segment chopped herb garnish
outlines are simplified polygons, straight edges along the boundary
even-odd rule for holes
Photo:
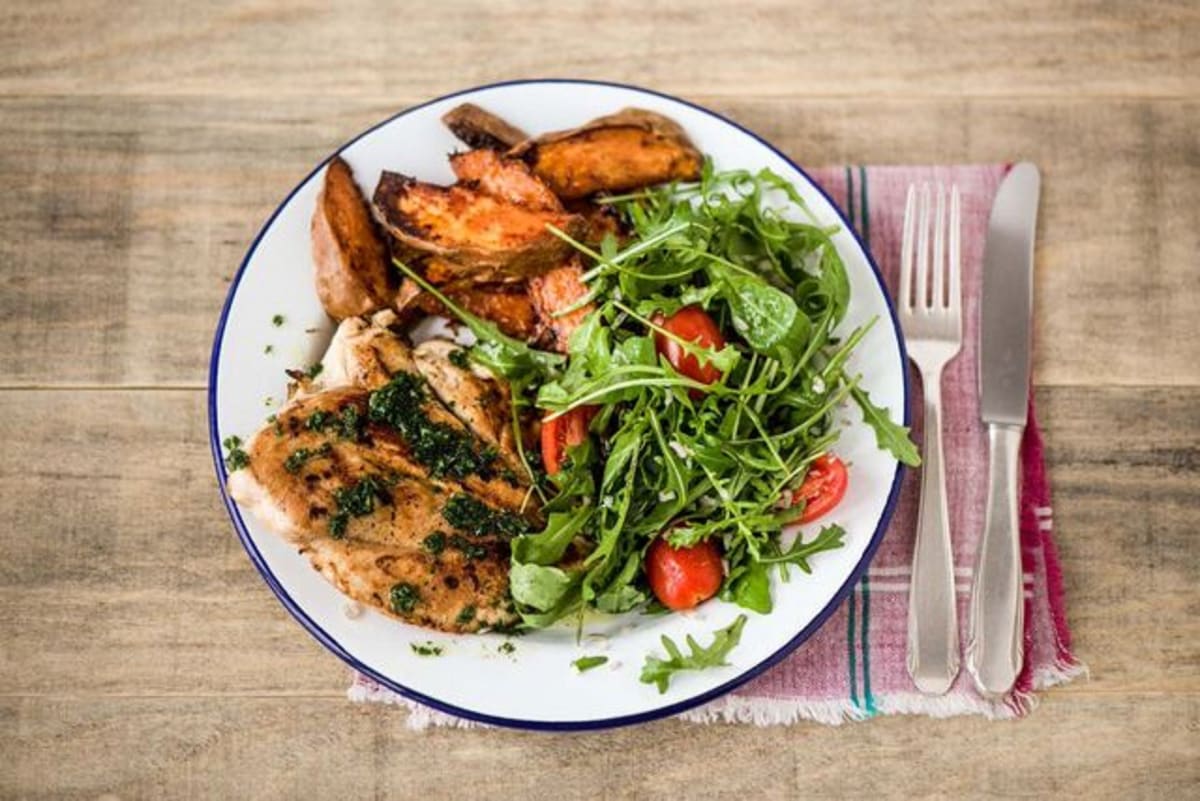
[[[455,534],[450,537],[448,541],[449,546],[462,552],[468,560],[474,560],[484,558],[488,552],[486,547],[470,541],[461,535]]]
[[[314,379],[319,375],[320,375],[323,369],[323,364],[320,362],[315,362],[309,366],[305,372],[305,375],[310,379]]]
[[[437,531],[424,538],[421,545],[431,554],[436,555],[441,554],[446,545],[446,536],[443,532]]]
[[[499,646],[498,647],[498,652],[502,654],[509,655],[515,652],[516,646],[512,642],[506,641]]]
[[[264,354],[269,355],[273,353],[274,349],[273,345],[267,344],[264,348]]]
[[[385,386],[371,393],[368,405],[368,414],[371,421],[386,424],[393,428],[403,437],[416,461],[425,466],[434,478],[450,477],[460,479],[473,475],[488,475],[496,452],[482,447],[475,437],[462,428],[431,420],[426,411],[427,396],[423,379],[411,373],[400,372]]]
[[[295,474],[310,460],[314,458],[323,458],[329,456],[332,449],[330,443],[324,443],[319,447],[314,449],[302,448],[295,450],[285,459],[284,464],[285,469],[290,473]]]
[[[468,352],[462,348],[453,350],[449,354],[448,359],[453,365],[462,369],[469,369],[470,364]]]
[[[277,327],[281,327],[285,321],[285,317],[281,314],[276,314],[272,317],[271,321],[273,326]]]
[[[357,407],[352,405],[343,408],[338,420],[337,429],[339,435],[343,440],[358,441],[362,438],[363,419]]]
[[[306,420],[306,428],[313,431],[324,432],[334,421],[333,415],[323,409],[317,409]]]
[[[410,643],[410,647],[415,654],[424,657],[436,657],[442,655],[443,651],[442,647],[433,643],[432,640],[421,644]]]
[[[362,517],[374,511],[376,503],[387,504],[392,500],[382,481],[377,476],[366,476],[352,486],[339,488],[333,492],[336,509],[329,521],[329,529],[332,537],[339,539],[345,535],[346,528],[351,517]]]
[[[398,614],[407,615],[412,612],[420,600],[420,594],[416,587],[410,583],[402,582],[393,586],[390,592],[390,598],[391,608]]]
[[[528,523],[520,516],[510,512],[493,509],[473,496],[461,493],[452,497],[446,504],[442,511],[443,518],[453,527],[468,534],[475,536],[495,535],[508,537],[520,535],[528,531]]]
[[[608,656],[585,656],[573,661],[572,664],[577,671],[582,673],[605,664],[609,661]]]
[[[224,461],[227,469],[232,472],[249,466],[249,457],[245,450],[241,449],[242,441],[238,436],[234,435],[226,438],[222,443],[227,452],[227,454]]]
[[[469,625],[475,618],[476,614],[476,607],[473,605],[464,606],[456,617],[456,623],[461,626]]]

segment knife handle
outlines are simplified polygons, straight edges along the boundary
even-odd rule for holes
[[[983,535],[976,560],[970,609],[969,633],[966,652],[968,669],[981,693],[989,697],[1004,696],[1011,690],[1023,665],[1024,605],[1017,488],[1019,451],[1024,427],[1018,424],[989,424],[989,482]]]
[[[908,626],[906,661],[908,671],[918,689],[927,694],[940,695],[947,691],[959,673],[960,661],[953,558],[951,547],[942,440],[940,386],[941,372],[940,368],[925,377],[924,444],[919,509],[909,595]]]

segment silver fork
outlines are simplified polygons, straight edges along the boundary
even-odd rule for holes
[[[941,183],[935,187],[936,203],[931,220],[931,193],[929,184],[913,185],[908,189],[902,242],[899,313],[909,355],[921,373],[924,389],[924,439],[921,490],[909,595],[907,668],[918,689],[928,694],[946,693],[959,671],[960,661],[953,560],[949,528],[941,430],[941,380],[944,366],[961,350],[960,205],[957,186],[951,187],[947,222],[946,193]]]

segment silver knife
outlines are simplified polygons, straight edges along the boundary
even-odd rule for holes
[[[1032,290],[1034,243],[1041,175],[1032,163],[1020,163],[1013,166],[1001,184],[993,204],[984,253],[979,376],[982,420],[987,425],[989,445],[989,478],[984,529],[975,564],[966,652],[967,667],[981,693],[990,697],[1004,696],[1011,690],[1023,664],[1024,605],[1018,506],[1019,449],[1027,418],[1031,364]]]

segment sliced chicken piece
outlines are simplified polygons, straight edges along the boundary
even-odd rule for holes
[[[484,193],[461,186],[440,187],[394,173],[384,172],[374,193],[374,209],[377,218],[390,234],[409,246],[472,269],[472,278],[479,282],[489,282],[540,273],[560,263],[569,253],[571,246],[546,229],[551,225],[576,238],[583,233],[585,222],[580,216],[559,212],[536,210],[503,201]]]
[[[395,281],[389,264],[387,250],[371,216],[370,208],[358,187],[348,164],[335,155],[327,166],[311,223],[311,242],[317,294],[327,313],[335,319],[370,313],[389,306],[395,291]]]
[[[488,375],[484,375],[471,369],[470,365],[462,360],[467,355],[457,343],[437,338],[424,341],[414,349],[414,358],[418,369],[438,398],[460,418],[464,424],[485,442],[498,450],[513,471],[519,473],[524,469],[515,445],[512,421],[511,398],[506,386]]]
[[[463,103],[442,116],[442,121],[453,134],[470,147],[506,150],[514,146],[527,138],[525,133],[501,118],[472,103]]]
[[[453,632],[473,632],[488,628],[507,628],[519,621],[508,593],[507,547],[480,547],[466,542],[469,552],[462,549],[462,538],[435,534],[430,541],[440,545],[436,554],[430,549],[398,548],[346,540],[314,539],[300,549],[332,584],[352,599],[385,611],[410,623]]]
[[[371,319],[353,318],[343,321],[336,332],[322,361],[323,371],[309,388],[309,397],[322,397],[332,389],[348,387],[376,391],[394,384],[397,376],[415,377],[420,386],[412,392],[420,396],[420,411],[432,424],[478,440],[481,448],[498,448],[498,462],[481,475],[464,479],[464,485],[490,502],[508,508],[523,508],[526,502],[524,474],[510,440],[502,440],[492,416],[508,417],[507,392],[498,382],[470,374],[469,379],[451,360],[452,349],[437,344],[423,349],[419,359],[406,341],[388,327],[396,318],[392,312],[381,312]],[[278,416],[281,424],[290,408]],[[495,408],[480,408],[483,403]],[[473,427],[477,420],[482,427]]]
[[[351,387],[373,390],[383,387],[397,372],[415,372],[411,346],[389,327],[399,321],[397,315],[389,309],[368,318],[360,317],[347,318],[339,325],[321,362],[322,370],[317,379],[309,383],[306,389],[308,394],[330,388]]]
[[[459,181],[466,185],[506,202],[525,206],[532,209],[557,212],[563,212],[563,205],[545,183],[533,175],[528,165],[519,159],[507,158],[491,149],[478,149],[454,154],[449,157],[450,165]]]
[[[594,304],[586,303],[564,314],[559,313],[571,307],[587,296],[588,290],[582,278],[584,272],[578,257],[573,257],[568,263],[544,274],[530,279],[528,286],[529,295],[543,331],[554,349],[565,354],[572,333],[595,308]]]
[[[676,180],[697,180],[700,174],[703,157],[676,122],[655,112],[630,108],[592,121],[576,129],[551,133],[527,140],[510,151],[510,155],[524,159],[538,176],[562,199],[568,200],[586,197],[601,192],[615,193]]]

